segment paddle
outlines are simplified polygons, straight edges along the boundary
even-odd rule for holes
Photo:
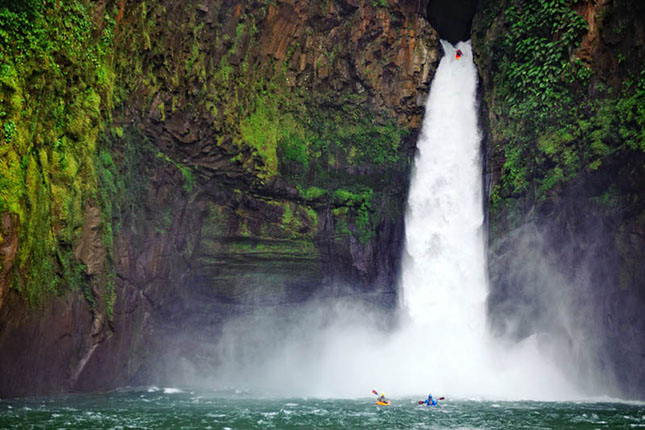
[[[445,400],[445,397],[441,397],[437,399],[434,400]],[[419,403],[420,405],[425,403],[425,401],[418,401],[418,405]]]
[[[372,392],[375,395],[379,396],[379,398],[377,398],[377,404],[380,405],[389,405],[392,403],[388,400],[381,400],[379,394],[376,390],[373,389]]]

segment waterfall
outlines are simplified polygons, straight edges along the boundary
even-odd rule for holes
[[[420,372],[439,390],[473,394],[473,383],[480,386],[487,370],[482,366],[488,359],[486,348],[486,321],[485,304],[487,292],[482,181],[481,135],[478,125],[477,86],[477,70],[473,62],[471,42],[460,42],[456,47],[442,40],[444,55],[437,69],[426,104],[426,111],[417,148],[405,219],[406,233],[401,279],[402,305],[409,317],[406,341],[415,344],[415,355],[423,356],[422,362],[432,363],[431,367]],[[459,59],[455,54],[459,48],[461,55]]]
[[[483,219],[482,173],[476,92],[477,82],[477,71],[473,62],[470,43],[460,42],[456,48],[446,42],[442,41],[445,54],[438,67],[426,105],[426,111],[413,172],[406,216],[406,241],[402,275],[402,286],[404,303],[414,321],[441,326],[450,325],[452,333],[464,338],[481,337],[485,329],[486,267],[484,248]],[[458,60],[455,55],[457,48],[464,54]]]

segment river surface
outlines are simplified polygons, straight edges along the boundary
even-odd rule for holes
[[[146,388],[122,390],[104,394],[55,396],[41,398],[0,400],[0,429],[280,429],[512,429],[620,429],[645,428],[645,403],[595,402],[561,402],[444,400],[436,407],[419,406],[416,398],[394,398],[392,406],[382,407],[374,405],[374,398],[344,400],[338,399],[293,398],[289,399],[259,398],[244,393],[183,391],[175,389]]]

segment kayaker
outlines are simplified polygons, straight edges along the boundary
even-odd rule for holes
[[[428,406],[435,406],[437,405],[437,401],[434,399],[433,398],[431,394],[429,394],[428,397],[423,403]]]
[[[459,49],[457,49],[456,54],[456,59],[460,59],[463,54],[461,50]]]
[[[377,398],[377,402],[387,403],[387,398],[386,400],[385,394],[383,391],[380,396]]]

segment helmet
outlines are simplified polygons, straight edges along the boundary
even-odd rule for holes
[[[383,392],[382,391],[381,396],[385,397],[385,393]]]
[[[432,398],[432,395],[430,394],[429,393],[428,398]]]

